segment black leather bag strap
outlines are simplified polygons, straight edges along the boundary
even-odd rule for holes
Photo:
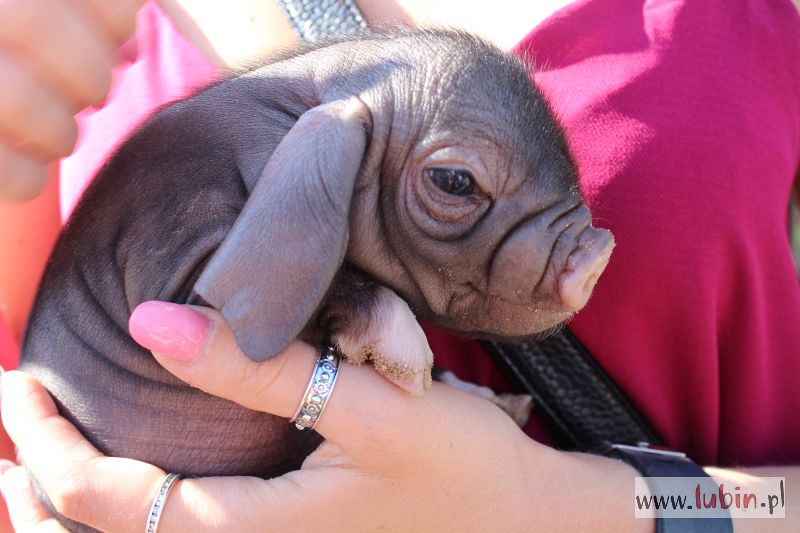
[[[534,397],[534,412],[551,432],[560,447],[570,450],[587,451],[595,450],[607,443],[634,443],[642,441],[657,445],[662,443],[625,395],[597,363],[578,339],[565,328],[559,333],[543,340],[508,343],[484,341],[484,345],[499,366],[516,387]]]

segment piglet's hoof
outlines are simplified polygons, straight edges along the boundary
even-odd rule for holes
[[[375,306],[374,316],[379,318],[369,321],[364,330],[355,334],[351,329],[343,331],[332,337],[349,363],[359,365],[370,361],[377,371],[391,382],[415,396],[422,396],[431,385],[431,370],[433,363],[433,355],[424,333],[406,302],[389,289],[381,288]]]

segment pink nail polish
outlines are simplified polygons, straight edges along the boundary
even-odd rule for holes
[[[191,309],[181,305],[155,301],[150,301],[141,304],[134,310],[129,320],[129,331],[134,340],[144,347],[177,360],[187,361],[193,359],[197,353],[208,329],[210,322],[205,316]]]

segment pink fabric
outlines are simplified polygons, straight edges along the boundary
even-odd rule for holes
[[[582,174],[582,188],[598,226],[610,228],[618,241],[616,251],[587,306],[569,325],[671,446],[687,451],[699,463],[728,464],[800,463],[800,396],[796,392],[800,368],[800,291],[787,236],[789,194],[800,163],[800,21],[791,2],[670,1],[584,0],[571,5],[540,25],[516,49],[536,61],[542,70],[535,76],[563,122]],[[469,377],[485,375],[491,362],[478,356],[473,359]]]
[[[563,121],[582,174],[582,187],[598,225],[613,230],[618,247],[588,306],[569,324],[670,445],[707,464],[800,463],[800,397],[795,391],[800,369],[800,292],[788,245],[787,212],[789,193],[800,160],[800,21],[790,1],[684,1],[579,0],[542,23],[516,49],[538,62],[537,79]],[[135,57],[121,67],[115,88],[105,107],[82,116],[83,136],[77,153],[65,162],[64,213],[68,213],[84,183],[121,137],[152,110],[214,76],[214,69],[182,39],[153,3],[141,13]],[[508,386],[477,343],[459,340],[434,329],[428,329],[437,362],[474,381],[502,389]],[[547,434],[535,420],[525,430],[546,442]]]
[[[136,36],[119,50],[122,59],[114,71],[112,88],[103,106],[88,108],[78,115],[79,137],[76,148],[72,155],[62,161],[60,171],[62,220],[66,220],[86,186],[107,158],[131,131],[158,108],[169,102],[185,97],[217,76],[218,70],[177,31],[168,17],[161,11],[156,2],[149,2],[138,12]]]

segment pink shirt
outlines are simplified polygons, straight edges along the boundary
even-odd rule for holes
[[[701,463],[739,464],[800,461],[800,393],[800,289],[787,233],[789,196],[800,165],[800,18],[791,2],[710,0],[679,2],[646,2],[644,6],[625,1],[582,1],[540,26],[520,44],[547,68],[537,77],[565,123],[582,174],[585,197],[599,225],[613,229],[617,244],[614,257],[588,306],[570,326],[669,443],[690,452]]]
[[[214,78],[218,73],[217,69],[181,35],[155,2],[151,0],[138,12],[136,36],[119,49],[121,60],[114,70],[112,87],[103,105],[86,109],[77,116],[80,133],[75,150],[72,155],[62,161],[60,171],[62,219],[66,219],[85,188],[107,158],[131,131],[158,108],[172,101],[185,97]]]
[[[800,372],[800,290],[790,251],[787,230],[788,198],[800,161],[800,20],[789,0],[769,2],[717,0],[685,1],[580,0],[552,16],[528,35],[515,51],[537,60],[537,79],[564,124],[582,175],[582,188],[598,226],[610,228],[618,241],[614,256],[587,307],[569,325],[667,442],[704,464],[800,463],[800,395],[795,393]],[[182,37],[153,2],[141,11],[136,41],[128,45],[106,105],[81,113],[81,136],[77,150],[62,166],[62,207],[67,215],[89,179],[119,140],[154,109],[193,90],[216,75],[214,67]],[[508,387],[477,342],[459,341],[430,328],[431,342],[438,364],[452,368],[463,377],[501,389]],[[546,433],[535,420],[526,429],[530,434],[547,441]]]

